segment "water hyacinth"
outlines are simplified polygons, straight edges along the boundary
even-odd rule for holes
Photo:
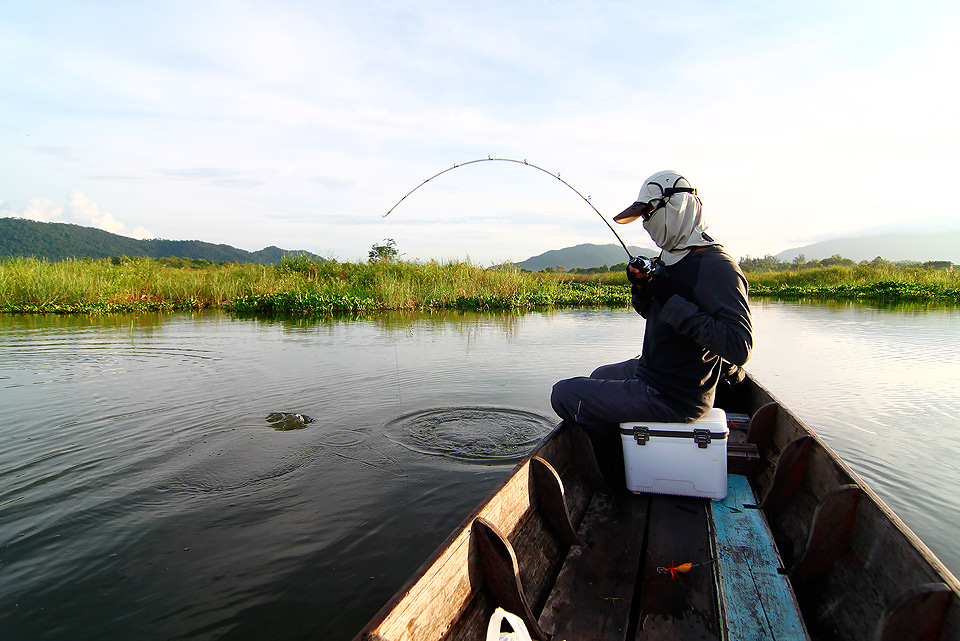
[[[276,265],[202,264],[140,258],[60,261],[55,263],[29,258],[0,259],[0,312],[82,314],[141,313],[221,309],[243,314],[266,315],[284,314],[325,315],[401,310],[527,310],[551,307],[594,306],[628,307],[630,303],[630,287],[622,270],[597,274],[531,273],[511,267],[485,268],[466,262],[411,262],[394,260],[351,263],[295,257]],[[797,271],[746,272],[753,297],[865,300],[883,302],[911,301],[960,302],[960,270],[936,270],[862,266],[837,266]]]
[[[859,300],[881,302],[960,302],[960,270],[952,269],[899,268],[885,265],[838,266],[792,271],[782,271],[746,272],[752,297],[772,297],[786,299],[818,299]]]

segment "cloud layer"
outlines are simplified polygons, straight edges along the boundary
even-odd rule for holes
[[[17,217],[40,222],[62,222],[97,228],[105,231],[138,239],[154,239],[154,234],[139,225],[131,229],[117,219],[109,212],[101,210],[98,205],[82,192],[74,190],[70,192],[65,204],[61,206],[49,199],[32,199],[21,205],[0,202],[0,217]]]
[[[149,229],[167,238],[196,238],[253,249],[271,244],[350,259],[363,258],[371,244],[391,236],[408,258],[469,256],[480,261],[519,260],[558,246],[615,240],[590,209],[550,179],[516,167],[473,167],[450,173],[419,192],[386,220],[381,216],[402,194],[442,168],[489,155],[528,159],[564,176],[609,217],[634,196],[644,176],[669,167],[686,173],[700,190],[713,231],[737,255],[764,253],[873,228],[957,219],[952,200],[917,196],[928,185],[949,185],[960,170],[960,90],[947,81],[960,54],[960,6],[940,0],[909,8],[863,1],[754,4],[722,7],[700,0],[657,6],[617,1],[444,3],[238,2],[225,3],[54,3],[55,7],[24,4],[0,17],[0,176],[0,198],[23,204],[13,209],[51,216],[62,193],[74,192],[60,214]],[[642,229],[623,228],[626,242],[643,245]],[[94,203],[110,203],[111,217]]]

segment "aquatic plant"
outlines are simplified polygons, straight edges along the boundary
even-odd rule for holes
[[[794,271],[783,271],[747,272],[751,296],[760,296],[793,299],[799,298],[868,300],[881,302],[918,301],[960,302],[960,270],[937,269],[933,267],[898,267],[892,264],[879,262],[852,266],[835,265],[828,267]]]
[[[591,274],[531,273],[507,265],[489,269],[463,261],[410,262],[397,260],[350,263],[291,256],[276,266],[232,263],[202,265],[195,261],[187,264],[144,258],[50,261],[27,258],[0,259],[0,312],[86,314],[163,312],[215,308],[250,314],[297,314],[318,315],[377,312],[387,310],[521,310],[558,306],[629,306],[631,293],[623,271]],[[960,302],[960,271],[919,267],[903,268],[882,263],[775,272],[747,272],[753,297]]]

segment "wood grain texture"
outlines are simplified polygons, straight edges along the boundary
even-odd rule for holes
[[[730,476],[727,499],[711,503],[711,514],[716,534],[717,567],[724,605],[727,631],[730,639],[741,641],[801,641],[808,638],[800,613],[799,606],[788,579],[780,573],[781,563],[769,529],[761,511],[746,507],[755,504],[756,499],[745,476]]]
[[[641,554],[650,496],[607,495],[598,493],[583,520],[579,533],[590,547],[572,547],[540,618],[541,627],[557,639],[598,639],[623,640],[627,632]]]
[[[790,571],[790,578],[796,586],[801,587],[823,576],[847,551],[854,534],[856,510],[861,493],[859,487],[851,484],[838,487],[829,493],[817,508],[807,542],[802,555]]]
[[[540,457],[533,457],[531,461],[532,471],[532,478],[534,485],[538,508],[552,527],[558,539],[566,545],[585,545],[573,526],[571,518],[565,502],[565,493],[560,477],[550,464]]]
[[[532,637],[541,641],[548,641],[549,637],[541,630],[525,596],[520,577],[516,555],[511,544],[501,532],[490,522],[482,518],[478,518],[473,525],[472,533],[479,552],[480,562],[486,588],[492,595],[499,606],[520,617],[524,622]]]
[[[808,436],[800,436],[786,446],[778,460],[771,484],[759,507],[771,514],[775,514],[783,509],[800,488],[806,476],[810,450],[814,440]]]
[[[771,442],[775,428],[777,415],[780,407],[777,402],[768,402],[756,410],[751,417],[747,434],[747,442],[756,444],[759,450],[763,451],[767,449]]]
[[[942,583],[922,584],[906,592],[888,605],[876,630],[875,641],[936,641],[941,638],[944,621],[952,596],[950,588]]]
[[[719,640],[721,636],[720,619],[712,565],[713,548],[709,533],[707,512],[709,500],[700,498],[660,495],[652,495],[648,523],[647,543],[643,559],[635,639],[653,641],[672,639],[698,639],[704,641]],[[687,573],[670,574],[659,570],[687,562],[700,564]]]
[[[497,604],[484,578],[472,536],[472,522],[479,516],[491,522],[513,548],[521,592],[532,613],[545,623],[553,615],[552,630],[563,630],[561,618],[589,620],[565,639],[618,638],[623,631],[622,597],[614,596],[587,610],[577,598],[585,576],[593,586],[608,581],[617,596],[629,592],[629,581],[616,576],[639,566],[632,611],[627,617],[627,636],[639,639],[726,639],[720,624],[720,610],[712,571],[702,572],[704,565],[673,577],[655,572],[657,567],[699,561],[713,553],[709,538],[707,501],[685,497],[649,497],[639,563],[631,563],[627,550],[604,544],[609,560],[583,562],[583,547],[569,544],[540,505],[547,493],[536,489],[530,458],[538,455],[554,469],[562,484],[562,500],[572,525],[587,543],[602,539],[605,519],[616,532],[618,520],[612,513],[599,519],[594,513],[600,485],[591,475],[590,457],[583,458],[582,433],[561,425],[524,460],[482,506],[473,511],[356,637],[392,641],[482,641],[488,619]],[[774,402],[773,429],[763,453],[769,465],[750,480],[757,496],[781,496],[780,507],[765,514],[786,567],[804,567],[803,555],[832,559],[813,574],[814,578],[794,586],[808,632],[817,641],[887,641],[891,639],[960,641],[960,582],[859,477],[825,443],[763,387],[750,378],[723,397],[738,404],[722,408],[745,415]],[[832,553],[834,520],[822,517],[824,499],[843,492],[843,486],[857,486],[860,495],[853,510],[840,510],[853,527],[841,526],[847,542]],[[792,473],[797,485],[788,492],[770,489],[777,485],[776,462],[793,457],[789,445],[804,437],[809,442],[805,474]]]

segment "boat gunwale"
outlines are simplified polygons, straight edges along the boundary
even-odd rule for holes
[[[916,569],[919,574],[926,574],[946,585],[953,593],[952,601],[955,605],[960,597],[960,581],[935,554],[884,501],[827,443],[776,396],[750,374],[742,383],[746,401],[742,405],[752,414],[766,403],[776,403],[778,410],[773,431],[781,440],[809,436],[813,438],[814,450],[819,446],[823,459],[818,465],[831,465],[835,468],[829,479],[856,485],[862,494],[857,513],[900,541],[901,549],[897,556],[909,565],[927,565]],[[494,505],[501,493],[538,456],[563,433],[565,426],[561,421],[489,492],[434,550],[356,635],[355,641],[381,638],[376,632],[448,552],[488,507]],[[453,622],[465,612],[462,608],[453,615]],[[806,491],[815,497],[817,493],[814,487],[808,486]],[[464,566],[462,573],[466,576],[470,571]],[[884,607],[893,599],[884,599]],[[752,481],[756,490],[761,486]]]
[[[434,550],[373,617],[367,623],[356,636],[356,640],[367,639],[366,635],[380,627],[401,602],[410,594],[413,589],[429,572],[460,537],[467,531],[486,508],[494,502],[501,493],[531,462],[550,442],[557,438],[564,428],[561,421],[528,453],[517,463],[507,476],[491,490],[485,499],[478,503],[475,507]]]
[[[905,538],[907,543],[916,550],[920,556],[951,589],[960,599],[960,581],[924,542],[886,503],[878,493],[874,490],[828,445],[824,439],[811,428],[773,393],[753,377],[748,375],[748,380],[764,395],[777,405],[797,427],[803,430],[805,436],[811,436],[817,444],[843,475],[847,476],[876,507],[882,516],[886,518]]]

